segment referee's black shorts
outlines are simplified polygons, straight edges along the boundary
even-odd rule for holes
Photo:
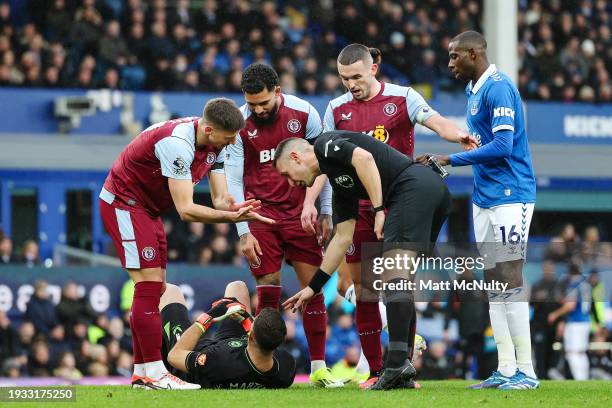
[[[163,360],[167,367],[173,374],[177,375],[176,371],[170,369],[172,368],[167,361],[167,356],[180,337],[192,324],[190,320],[186,306],[180,303],[170,303],[162,309],[160,315],[162,322],[162,354]],[[231,318],[227,318],[217,324],[214,324],[209,331],[202,336],[194,349],[198,351],[203,351],[209,346],[216,343],[221,340],[232,338],[243,338],[247,333],[239,322]]]
[[[446,185],[437,173],[428,167],[418,164],[414,164],[401,172],[391,187],[387,196],[386,207],[388,211],[384,227],[384,251],[398,248],[429,252],[436,241],[441,228],[450,212],[450,194]]]

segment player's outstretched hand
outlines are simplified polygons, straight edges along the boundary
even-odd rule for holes
[[[301,216],[301,223],[302,227],[307,234],[312,235],[316,235],[316,229],[315,224],[316,226],[318,212],[315,206],[311,204],[305,204],[302,211]]]
[[[305,288],[285,301],[282,305],[285,310],[291,309],[293,313],[306,303],[315,295],[314,291],[307,285]]]
[[[317,240],[319,245],[325,246],[331,237],[333,230],[333,223],[331,215],[327,214],[321,214],[318,218],[316,225],[316,234]]]
[[[237,211],[242,208],[247,207],[252,207],[252,210],[258,210],[261,206],[261,202],[260,200],[252,199],[247,200],[241,203],[235,203],[234,198],[230,195],[228,195],[227,199],[229,211]]]
[[[477,139],[471,135],[466,132],[462,132],[462,133],[460,137],[460,144],[465,151],[467,151],[475,149],[479,147]]]
[[[240,248],[243,255],[251,266],[259,266],[261,263],[259,256],[263,256],[263,253],[257,239],[250,233],[247,233],[240,236]]]
[[[254,211],[253,205],[248,205],[250,206],[243,207],[233,212],[233,217],[232,222],[251,221],[258,221],[267,224],[275,224],[275,220],[265,217]]]
[[[384,230],[383,232],[386,215],[384,211],[378,211],[375,216],[374,231],[376,235],[378,240],[382,240],[384,237]]]

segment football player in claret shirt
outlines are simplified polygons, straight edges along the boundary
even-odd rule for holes
[[[324,177],[317,179],[312,187],[305,189],[291,187],[272,166],[276,147],[281,141],[291,137],[298,137],[309,140],[317,137],[322,131],[320,116],[310,103],[294,96],[282,93],[279,84],[279,77],[271,66],[255,62],[244,70],[241,84],[246,103],[240,109],[247,123],[233,145],[227,147],[225,165],[229,192],[241,203],[245,198],[261,201],[260,214],[276,221],[273,226],[256,220],[237,224],[242,251],[248,261],[251,272],[257,283],[258,304],[256,314],[264,307],[278,308],[281,295],[281,281],[280,272],[283,259],[291,263],[302,286],[307,284],[318,268],[322,259],[322,243],[328,239],[331,232],[331,188]],[[315,296],[304,309],[303,321],[311,362],[311,374],[310,379],[313,384],[327,388],[342,387],[344,382],[334,379],[325,364],[326,310],[322,293]],[[315,203],[320,194],[321,216],[317,211]]]
[[[410,87],[402,86],[377,80],[376,75],[380,68],[382,57],[380,50],[360,44],[350,44],[341,51],[337,60],[338,72],[344,85],[349,91],[329,102],[323,121],[324,131],[345,130],[367,134],[412,158],[414,150],[414,128],[417,123],[427,127],[449,142],[459,143],[466,149],[476,148],[476,141],[450,121],[435,111],[416,90]],[[361,283],[361,249],[362,243],[378,241],[373,231],[374,215],[371,209],[371,203],[367,199],[361,201],[359,215],[352,244],[347,251],[345,259],[339,270],[338,291],[356,306],[356,322],[363,353],[357,369],[365,374],[365,381],[359,386],[365,389],[376,382],[382,368],[382,356],[380,338],[381,329],[387,325],[381,318],[387,315],[379,311],[384,305],[354,295],[360,293]],[[407,317],[413,321],[413,330],[409,341],[411,357],[414,353],[415,316]]]
[[[235,222],[256,219],[263,223],[274,223],[253,211],[259,208],[259,201],[249,200],[237,205],[227,191],[221,151],[223,147],[234,142],[236,135],[244,126],[244,119],[232,100],[217,98],[209,101],[204,108],[202,117],[188,117],[155,124],[142,132],[126,147],[114,162],[100,194],[100,212],[106,230],[112,239],[124,267],[135,283],[135,289],[130,321],[133,338],[134,358],[133,385],[159,389],[194,389],[200,386],[181,381],[167,371],[162,361],[160,349],[162,341],[161,324],[158,305],[165,286],[167,241],[160,216],[174,205],[182,220],[192,222]],[[193,203],[194,186],[208,174],[212,199],[217,210]]]
[[[498,352],[498,369],[487,379],[470,387],[477,389],[487,388],[512,389],[535,389],[540,386],[532,363],[529,304],[523,285],[522,271],[525,258],[530,225],[536,198],[536,186],[529,148],[522,100],[519,92],[510,78],[488,62],[486,53],[487,43],[482,35],[474,31],[466,31],[453,38],[449,44],[449,69],[457,79],[468,81],[466,92],[468,99],[466,118],[469,131],[479,142],[478,148],[468,152],[435,156],[441,165],[463,166],[471,164],[474,175],[472,209],[475,238],[480,251],[485,257],[485,278],[510,284],[507,291],[489,291],[489,314]],[[419,160],[424,163],[427,157],[421,156]]]

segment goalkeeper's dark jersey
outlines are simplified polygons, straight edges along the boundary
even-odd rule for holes
[[[200,384],[204,388],[250,389],[255,388],[287,388],[291,386],[295,377],[296,365],[294,358],[287,352],[283,350],[274,351],[272,369],[266,372],[260,372],[252,362],[247,352],[247,340],[245,336],[241,338],[230,338],[219,340],[200,342],[196,348],[188,357],[186,362],[190,378],[185,378],[186,381]]]
[[[173,348],[183,332],[191,326],[187,309],[184,305],[177,303],[171,303],[163,308],[161,315],[163,332],[162,355],[168,369],[173,374],[186,381],[193,383],[198,383],[204,388],[223,388],[236,389],[259,388],[286,388],[292,385],[295,376],[296,366],[295,359],[286,351],[276,350],[273,355],[273,368],[267,372],[260,372],[253,363],[247,353],[247,334],[241,324],[234,319],[228,318],[217,324],[213,325],[213,329],[200,338],[193,351],[189,354],[185,363],[190,372],[186,373],[172,367],[167,361],[168,352]]]

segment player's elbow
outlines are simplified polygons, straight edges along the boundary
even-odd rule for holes
[[[180,369],[183,362],[178,361],[180,360],[180,359],[178,351],[176,346],[172,348],[168,354],[167,359],[169,364],[173,366],[175,368]]]
[[[507,159],[511,157],[512,153],[512,144],[510,143],[505,143],[500,150],[500,157],[504,159]]]
[[[360,148],[356,148],[353,153],[352,160],[352,165],[357,169],[360,167],[374,162],[373,155],[369,152],[365,150]]]
[[[183,210],[181,211],[177,209],[177,211],[181,220],[185,222],[191,222],[196,221],[196,218],[188,211],[190,210]]]

